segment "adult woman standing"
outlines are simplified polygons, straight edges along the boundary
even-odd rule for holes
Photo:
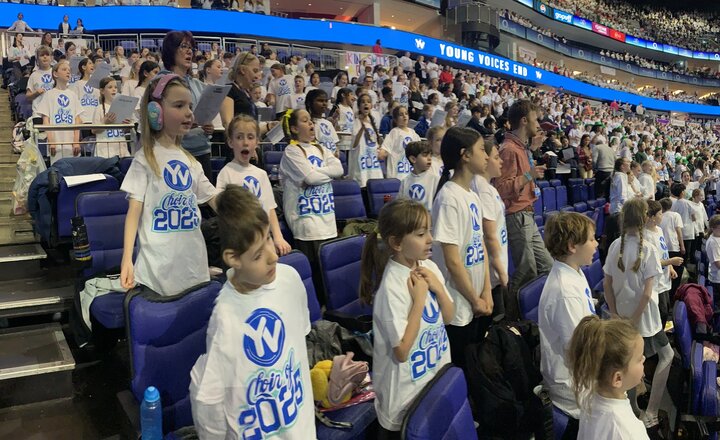
[[[424,99],[420,90],[420,81],[416,74],[410,79],[409,94],[410,92],[409,101],[410,118],[416,121],[422,116],[422,109],[425,103],[425,99]]]
[[[580,144],[577,149],[578,157],[578,165],[580,177],[584,179],[593,177],[593,170],[592,151],[590,147],[590,135],[585,134],[581,137]]]
[[[187,31],[170,31],[163,40],[162,49],[162,60],[166,71],[161,73],[174,73],[186,81],[191,91],[193,108],[197,105],[205,86],[202,82],[192,76],[192,70],[193,52],[196,46],[192,33]],[[211,153],[209,138],[213,133],[214,129],[213,124],[206,124],[202,126],[195,126],[183,137],[181,145],[200,162],[206,176],[212,176],[212,171],[210,159]]]

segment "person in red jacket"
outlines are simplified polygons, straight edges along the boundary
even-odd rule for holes
[[[380,55],[384,54],[383,53],[383,52],[380,39],[378,39],[372,49],[373,54]]]
[[[695,334],[708,334],[713,332],[712,319],[713,315],[712,300],[708,291],[702,285],[691,283],[686,283],[679,288],[675,294],[675,300],[679,300],[684,302],[686,306],[688,318]]]
[[[453,76],[449,66],[446,65],[442,71],[439,76],[439,83],[442,84],[451,84],[453,81]]]

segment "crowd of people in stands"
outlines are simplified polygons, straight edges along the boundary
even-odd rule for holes
[[[546,3],[556,8],[567,11],[625,33],[653,41],[677,46],[694,50],[716,52],[720,51],[720,43],[717,39],[717,35],[720,30],[720,14],[713,10],[674,10],[655,4],[649,3],[641,5],[634,3],[605,0],[551,0]]]
[[[720,78],[720,71],[706,66],[704,67],[700,66],[693,68],[688,66],[687,62],[671,64],[645,58],[638,55],[633,55],[628,52],[622,53],[611,51],[608,49],[602,49],[598,52],[603,56],[616,60],[634,64],[640,67],[662,71],[706,78]],[[504,9],[497,12],[501,18],[507,18],[528,28],[532,29],[541,34],[563,43],[568,42],[564,36],[560,36],[547,29],[536,25],[526,18],[512,11]]]
[[[481,339],[494,317],[518,318],[517,290],[539,274],[550,273],[538,307],[543,375],[553,403],[571,418],[565,438],[613,438],[608,432],[625,432],[626,438],[641,439],[661,426],[659,409],[673,356],[664,329],[673,274],[681,275],[700,234],[720,224],[716,217],[707,224],[693,206],[716,189],[720,179],[717,121],[676,121],[619,103],[595,103],[559,90],[545,90],[473,70],[464,70],[405,53],[392,68],[362,64],[357,78],[339,71],[328,88],[317,66],[297,55],[282,64],[269,46],[231,55],[220,48],[201,54],[190,32],[168,32],[160,54],[115,49],[109,57],[111,72],[95,89],[86,83],[96,63],[107,58],[100,48],[82,60],[74,73],[69,61],[76,48],[66,43],[58,56],[52,43],[37,48],[25,89],[35,114],[51,125],[115,121],[108,108],[117,93],[141,97],[134,120],[140,125],[141,141],[121,188],[129,197],[121,275],[123,288],[141,285],[168,296],[209,279],[207,245],[200,230],[200,204],[206,203],[218,213],[221,260],[229,270],[208,327],[207,354],[199,358],[192,372],[190,391],[195,427],[202,438],[240,437],[256,428],[253,417],[240,417],[248,408],[249,384],[270,376],[289,393],[293,419],[262,427],[264,434],[314,439],[315,426],[305,336],[310,327],[305,290],[297,273],[276,259],[291,250],[281,232],[268,174],[256,166],[259,139],[280,123],[288,143],[278,169],[284,219],[317,276],[319,245],[337,236],[332,179],[353,179],[366,194],[368,179],[391,177],[402,180],[398,198],[382,208],[376,229],[367,236],[362,264],[361,299],[373,304],[375,405],[385,438],[397,438],[406,406],[449,361],[467,370],[465,348]],[[607,197],[612,214],[623,213],[621,238],[605,244],[605,295],[610,313],[633,321],[592,319],[596,305],[580,267],[590,264],[597,246],[593,221],[580,213],[559,213],[549,218],[543,241],[534,219],[533,204],[539,192],[538,181],[560,174],[560,166],[583,177],[596,177],[597,197]],[[193,111],[206,85],[218,83],[224,71],[231,89],[213,123],[193,124]],[[282,315],[284,344],[271,354],[238,344],[250,324],[279,322]],[[644,356],[659,356],[646,409],[639,418],[633,414],[634,390],[642,379]],[[226,133],[228,161],[213,185],[210,181],[210,137],[218,127]],[[49,133],[51,161],[80,154],[78,132]],[[95,155],[130,155],[126,142],[109,140]],[[257,122],[262,108],[270,108],[275,120]],[[588,391],[593,413],[579,396]],[[251,176],[254,192],[241,189]],[[347,157],[348,171],[345,177],[340,155]],[[106,139],[117,138],[117,133],[98,131]],[[554,161],[566,147],[572,153]],[[508,275],[510,255],[516,271]]]

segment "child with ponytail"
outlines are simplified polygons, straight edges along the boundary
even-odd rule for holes
[[[582,319],[573,334],[568,351],[568,363],[572,373],[574,391],[581,408],[578,439],[609,440],[637,440],[650,439],[642,423],[635,416],[626,393],[636,387],[641,381],[644,373],[643,339],[630,321],[617,319],[602,321],[595,315],[589,315]]]
[[[365,188],[368,179],[383,179],[383,174],[378,155],[378,147],[382,143],[375,119],[372,114],[372,101],[370,95],[366,94],[360,94],[358,100],[358,112],[352,128],[353,142],[349,153],[348,164],[348,173],[350,178],[358,182],[361,188]]]
[[[604,292],[610,313],[630,320],[644,339],[644,353],[646,357],[659,356],[658,364],[653,377],[651,390],[647,408],[642,420],[648,428],[657,427],[659,405],[666,385],[673,353],[663,328],[659,310],[659,298],[657,290],[657,279],[662,273],[660,256],[645,230],[645,226],[648,220],[648,204],[643,198],[632,198],[622,206],[622,235],[611,244],[604,267]],[[630,401],[634,401],[634,392]]]
[[[280,179],[283,188],[284,214],[295,240],[295,247],[306,255],[310,261],[314,280],[319,288],[323,282],[319,276],[318,257],[319,246],[324,242],[337,236],[334,197],[331,181],[343,175],[342,164],[331,151],[315,143],[315,127],[310,114],[305,110],[289,110],[284,114],[282,122],[285,133],[291,140],[282,157],[279,169]]]
[[[430,260],[433,242],[430,230],[430,215],[423,205],[411,199],[396,199],[385,205],[379,213],[377,229],[366,237],[361,265],[360,299],[373,305],[373,364],[376,395],[375,406],[381,428],[387,431],[382,438],[398,438],[402,420],[409,404],[444,365],[451,361],[445,324],[452,321],[454,313],[454,304],[445,287],[444,277],[436,264]]]
[[[480,327],[480,317],[492,315],[493,307],[489,269],[485,255],[485,244],[483,230],[483,218],[480,198],[471,188],[474,177],[486,169],[488,157],[484,147],[484,139],[474,130],[465,128],[453,127],[448,130],[443,139],[441,149],[444,168],[432,209],[434,243],[433,252],[436,261],[447,282],[447,288],[456,306],[455,318],[448,324],[447,331],[451,346],[453,363],[465,368],[465,346],[481,340],[486,330]],[[451,169],[454,173],[450,179]]]

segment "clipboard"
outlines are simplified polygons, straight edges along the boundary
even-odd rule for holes
[[[231,87],[228,85],[208,85],[203,90],[203,92],[194,111],[195,120],[198,125],[203,125],[212,123],[213,119],[218,115],[221,106]]]
[[[95,69],[93,73],[89,79],[86,85],[94,88],[99,89],[100,81],[105,78],[111,76],[111,67],[108,63],[104,62],[100,62],[95,65]]]
[[[139,101],[139,98],[125,95],[116,95],[107,113],[115,113],[116,117],[116,123],[121,123],[126,120],[131,120],[133,114]]]

